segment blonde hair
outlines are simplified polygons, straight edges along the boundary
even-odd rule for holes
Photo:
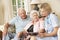
[[[36,13],[39,17],[39,12],[35,10],[32,10],[30,13],[30,18],[34,17],[32,15]]]
[[[42,3],[40,7],[42,10],[42,8],[49,12],[49,13],[52,12],[51,6],[47,3]]]

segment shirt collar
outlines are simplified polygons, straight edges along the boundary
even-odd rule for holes
[[[52,13],[52,12],[47,16],[46,15],[45,19],[49,19],[49,18]]]
[[[28,15],[26,19],[22,19],[19,15],[18,18],[18,19],[23,21],[29,18],[28,17]]]

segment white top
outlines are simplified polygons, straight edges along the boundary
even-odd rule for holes
[[[44,24],[42,20],[40,20],[34,24],[33,32],[37,32],[41,29],[44,29],[43,25],[44,27],[43,23]],[[34,23],[31,22],[29,23],[28,23],[24,29],[26,30]]]

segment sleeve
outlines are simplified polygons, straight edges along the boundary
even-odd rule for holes
[[[15,25],[16,19],[16,17],[14,18],[10,21],[9,22],[10,25]]]
[[[28,28],[32,25],[32,22],[30,22],[25,26],[24,30],[26,30],[27,32]]]
[[[53,14],[53,15],[50,16],[52,26],[55,27],[59,27],[59,22],[57,16]]]

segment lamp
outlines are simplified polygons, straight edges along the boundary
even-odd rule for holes
[[[32,0],[30,4],[33,5],[35,5],[34,10],[40,11],[39,10],[38,4],[40,4],[40,0]]]

